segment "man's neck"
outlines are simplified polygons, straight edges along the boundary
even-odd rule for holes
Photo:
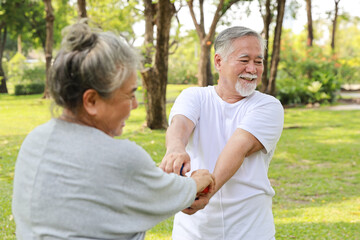
[[[243,99],[244,97],[239,94],[235,89],[231,90],[228,89],[230,88],[226,88],[219,83],[219,85],[215,86],[215,90],[219,97],[226,102],[231,104],[234,103],[235,103]]]

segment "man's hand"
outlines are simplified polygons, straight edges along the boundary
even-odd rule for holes
[[[186,117],[181,115],[174,116],[170,125],[166,133],[166,145],[167,151],[159,167],[164,171],[168,173],[175,173],[181,175],[183,175],[191,170],[190,163],[190,158],[189,154],[185,150],[190,136],[195,126],[193,122]],[[182,173],[179,172],[184,165]]]
[[[183,152],[178,151],[178,152],[167,153],[164,157],[159,167],[164,171],[168,173],[175,173],[179,175],[185,175],[185,173],[190,171],[190,157],[186,151],[181,151]],[[182,172],[179,171],[182,169]],[[184,166],[183,168],[181,167]]]

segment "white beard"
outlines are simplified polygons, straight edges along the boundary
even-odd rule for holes
[[[248,78],[252,78],[254,79],[250,82],[246,81],[247,80],[239,79],[236,83],[235,88],[238,93],[243,97],[246,97],[252,94],[255,90],[257,86],[257,79],[256,81],[257,76],[255,75],[251,75],[245,74],[247,75],[239,75],[239,78],[244,78],[242,77]]]

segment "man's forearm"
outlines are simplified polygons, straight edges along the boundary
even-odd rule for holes
[[[166,145],[167,149],[166,154],[163,159],[161,165],[160,163],[160,168],[167,172],[173,172],[179,174],[183,165],[183,173],[190,171],[190,157],[187,153],[185,149],[189,138],[194,128],[194,123],[183,115],[176,115],[173,119],[167,131],[166,136]]]
[[[246,131],[241,129],[237,129],[228,141],[218,158],[213,174],[214,174],[216,181],[216,191],[218,191],[238,170],[241,166],[246,156],[248,156],[255,152],[256,152],[263,148],[262,144],[250,133]]]

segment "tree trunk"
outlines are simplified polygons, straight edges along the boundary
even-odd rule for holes
[[[199,63],[198,68],[198,85],[200,86],[204,86],[213,85],[213,79],[211,69],[211,63],[210,56],[211,44],[210,47],[205,44],[202,44],[201,46]]]
[[[81,18],[87,18],[86,4],[86,0],[79,0],[77,1],[78,9],[78,17]]]
[[[21,54],[22,54],[22,47],[21,34],[19,34],[17,38],[17,52]]]
[[[45,89],[43,97],[45,98],[49,98],[50,96],[48,88],[49,78],[49,70],[51,66],[52,57],[53,41],[53,26],[55,18],[53,13],[53,9],[51,4],[51,0],[43,0],[45,5],[46,17],[46,37],[45,48],[46,68],[46,78]]]
[[[286,0],[278,0],[277,3],[278,3],[277,10],[277,17],[276,22],[274,39],[272,55],[270,69],[270,74],[268,88],[264,92],[274,96],[275,96],[276,90],[276,81],[277,69],[280,58],[281,35],[282,30],[282,26],[285,8],[285,4]]]
[[[6,81],[7,80],[3,69],[2,62],[3,54],[5,47],[7,31],[7,28],[5,23],[2,23],[0,27],[0,77],[1,81],[0,88],[0,93],[8,93],[8,91]]]
[[[212,70],[211,66],[212,66],[210,55],[211,49],[208,50],[209,54],[207,62],[206,70],[207,76],[207,85],[214,85],[213,74],[212,75]]]
[[[308,35],[307,40],[307,46],[312,47],[313,45],[313,38],[314,40],[313,33],[312,17],[312,13],[311,0],[306,0],[307,18]]]
[[[171,24],[171,20],[175,12],[175,8],[173,4],[170,0],[163,0],[153,4],[151,0],[144,0],[145,10],[145,41],[144,45],[146,46],[144,64],[144,68],[141,72],[143,81],[145,106],[147,114],[147,126],[152,129],[166,129],[168,125],[167,123],[166,108],[166,92],[168,68],[169,42]],[[152,63],[152,54],[154,47],[153,30],[155,23],[157,27],[157,32],[155,58],[153,65]]]
[[[340,1],[341,0],[334,0],[335,4],[335,13],[333,21],[332,35],[331,40],[331,48],[334,53],[335,51],[335,42],[336,28],[337,24],[338,10],[338,5]]]
[[[264,25],[263,34],[264,32],[264,38],[266,42],[266,47],[264,51],[264,59],[263,63],[264,67],[264,71],[262,77],[262,82],[261,91],[264,92],[265,92],[268,87],[269,82],[268,77],[268,65],[269,52],[268,54],[269,38],[270,26],[272,19],[273,16],[271,12],[270,5],[271,0],[266,0],[265,7],[265,15],[262,14]]]
[[[203,5],[205,0],[199,0],[199,4],[200,18],[199,22],[197,21],[194,10],[193,5],[193,0],[188,0],[187,2],[193,22],[200,40],[201,47],[200,50],[200,57],[198,69],[198,82],[199,86],[204,86],[213,85],[213,78],[211,69],[210,52],[212,46],[214,41],[215,35],[216,26],[220,19],[231,6],[235,3],[240,0],[231,0],[227,1],[221,0],[219,2],[215,13],[209,30],[207,35],[205,31],[204,20],[204,9]]]

